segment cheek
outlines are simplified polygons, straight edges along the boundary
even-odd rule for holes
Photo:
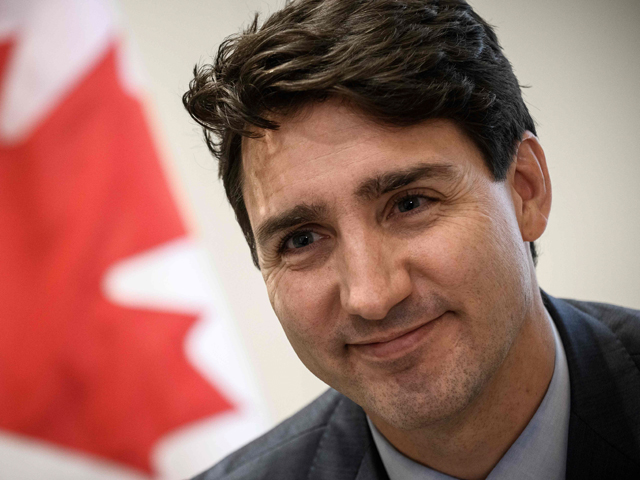
[[[285,271],[272,282],[268,282],[269,295],[274,311],[279,319],[284,330],[295,349],[297,345],[304,344],[307,348],[321,345],[332,340],[335,327],[336,319],[339,314],[336,308],[339,303],[338,291],[327,272],[321,273],[316,271],[308,272]]]
[[[466,214],[441,218],[438,225],[421,238],[411,249],[412,262],[424,276],[457,296],[492,297],[504,291],[505,286],[516,288],[520,279],[524,277],[523,245],[517,225],[513,222],[505,209],[485,207]]]
[[[303,364],[315,375],[326,383],[334,385],[344,364],[344,343],[339,331],[340,308],[339,297],[339,289],[335,288],[336,282],[332,283],[329,274],[294,272],[289,271],[272,284],[269,292],[273,308],[292,347]]]

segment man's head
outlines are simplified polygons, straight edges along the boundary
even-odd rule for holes
[[[310,0],[291,3],[258,29],[256,23],[242,36],[224,43],[214,66],[199,69],[184,102],[205,129],[210,148],[218,156],[224,185],[263,275],[273,307],[297,355],[314,374],[361,405],[377,424],[410,429],[436,423],[462,412],[480,394],[503,382],[518,383],[523,358],[534,363],[540,344],[532,341],[541,325],[532,323],[538,289],[529,245],[544,232],[551,199],[547,167],[514,76],[490,28],[463,2]]]
[[[208,146],[219,161],[220,174],[228,197],[251,250],[255,265],[259,266],[254,235],[247,213],[243,192],[242,161],[242,137],[258,137],[266,130],[279,128],[275,117],[286,118],[305,105],[339,96],[376,123],[394,126],[411,126],[436,117],[450,119],[477,145],[495,180],[503,180],[514,157],[517,145],[525,131],[535,132],[535,125],[522,99],[519,85],[491,27],[463,1],[395,0],[302,0],[290,2],[259,27],[257,18],[243,34],[228,39],[221,45],[214,63],[197,68],[189,90],[184,97],[185,106],[196,121],[203,125]],[[531,250],[535,262],[535,250],[531,242]]]

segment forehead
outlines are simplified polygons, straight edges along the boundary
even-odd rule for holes
[[[329,170],[330,166],[325,163],[333,158],[338,158],[342,161],[357,157],[350,150],[365,143],[376,143],[375,139],[383,127],[374,124],[362,115],[334,100],[308,106],[298,111],[295,116],[275,119],[281,124],[279,130],[265,130],[260,133],[264,136],[256,139],[250,138],[243,139],[242,149],[243,173],[245,179],[253,180],[266,175],[272,175],[279,171],[286,171],[298,167],[297,162],[302,159],[310,171],[316,167]]]
[[[297,202],[326,203],[348,192],[364,179],[396,170],[401,170],[419,163],[450,164],[462,171],[472,166],[486,170],[480,153],[473,143],[454,123],[444,120],[431,120],[411,127],[386,127],[377,124],[335,99],[303,108],[295,117],[279,119],[280,129],[265,131],[263,137],[256,139],[244,139],[242,144],[243,180],[243,193],[252,226],[267,216],[275,214],[282,209],[294,207]]]

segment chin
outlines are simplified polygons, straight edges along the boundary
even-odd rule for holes
[[[391,384],[381,385],[373,391],[371,389],[362,401],[354,400],[361,405],[370,416],[375,417],[400,430],[412,430],[425,428],[454,419],[467,409],[485,388],[490,379],[490,371],[481,372],[458,360],[454,365],[454,369],[435,378],[428,374],[415,375],[411,378],[404,378]]]

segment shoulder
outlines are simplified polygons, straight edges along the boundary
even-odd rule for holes
[[[193,479],[198,480],[285,479],[306,478],[324,431],[330,422],[336,410],[344,401],[349,402],[345,397],[334,390],[329,390],[309,405],[262,436],[227,457],[210,469]]]
[[[640,311],[628,308],[603,303],[579,301],[568,299],[561,299],[578,310],[594,318],[609,328],[622,344],[632,358],[637,367],[640,369]]]

